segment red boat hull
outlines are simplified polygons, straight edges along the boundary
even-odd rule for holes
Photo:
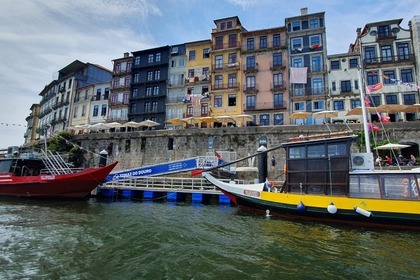
[[[116,166],[118,162],[114,162],[114,163],[104,167],[94,168],[87,168],[80,172],[68,174],[58,175],[21,176],[15,176],[8,174],[0,175],[0,196],[30,197],[43,198],[55,198],[78,199],[82,199],[86,197],[99,185],[104,182],[105,178],[112,170]]]

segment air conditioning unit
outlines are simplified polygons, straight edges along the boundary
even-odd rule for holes
[[[352,168],[356,170],[373,170],[374,168],[374,163],[373,154],[371,153],[352,153],[351,156],[351,160]]]

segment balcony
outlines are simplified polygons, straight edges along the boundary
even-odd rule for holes
[[[309,74],[314,73],[318,74],[321,73],[326,73],[327,69],[326,65],[313,65],[309,67],[308,68],[308,72]]]
[[[274,102],[255,102],[257,103],[247,104],[243,104],[243,107],[244,111],[250,111],[269,110],[284,110],[288,108],[284,102],[272,103]]]
[[[182,87],[186,84],[185,83],[184,79],[175,79],[177,80],[170,81],[169,80],[167,84],[168,88],[170,88]]]
[[[253,65],[244,65],[243,73],[244,72],[246,74],[257,73],[258,71],[258,64],[256,63]]]
[[[222,64],[224,63],[213,64],[212,67],[212,72],[221,71],[238,70],[240,69],[240,62],[234,62],[232,63],[228,63]]]
[[[405,55],[393,56],[383,57],[365,58],[363,61],[365,67],[368,68],[374,68],[383,66],[391,64],[408,64],[413,65],[415,61],[415,58],[413,54]]]
[[[228,42],[230,43],[222,44],[216,44],[212,45],[212,50],[214,51],[223,50],[227,50],[231,49],[240,48],[241,46],[240,42]]]
[[[218,84],[216,83],[211,86],[211,90],[213,91],[224,90],[238,90],[240,87],[239,83],[235,82],[231,82],[233,83],[222,84]]]
[[[270,41],[265,44],[261,46],[260,45],[259,41],[255,41],[253,45],[248,47],[247,40],[244,40],[244,42],[242,45],[242,53],[244,54],[249,53],[262,51],[273,50],[287,49],[287,45],[283,43],[279,43],[278,41]]]
[[[280,82],[274,83],[275,84],[271,83],[270,84],[270,89],[272,92],[276,92],[285,91],[286,89],[286,88],[283,81]]]
[[[270,70],[273,71],[284,71],[286,68],[286,66],[281,63],[277,63],[273,64],[273,62],[270,62]]]
[[[376,41],[387,40],[395,40],[397,37],[396,33],[395,33],[391,31],[388,31],[384,32],[378,32],[376,36]]]
[[[128,101],[122,102],[124,101],[110,101],[109,103],[109,107],[112,108],[116,108],[129,106],[127,105],[129,104]]]
[[[202,76],[198,76],[187,78],[185,80],[185,84],[187,85],[191,85],[197,83],[205,83],[210,82],[211,75],[202,75]]]
[[[258,92],[258,84],[254,84],[256,85],[243,85],[243,90],[244,94],[257,94]]]

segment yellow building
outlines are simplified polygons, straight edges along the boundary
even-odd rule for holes
[[[186,108],[184,109],[185,117],[201,117],[210,116],[210,100],[209,96],[210,91],[211,77],[210,73],[211,69],[211,58],[210,54],[211,50],[211,40],[204,40],[186,43],[187,59],[186,68],[185,91],[186,89],[185,102]]]
[[[212,116],[217,117],[217,116],[243,114],[243,103],[241,91],[241,71],[242,67],[241,62],[241,40],[242,32],[246,32],[246,29],[242,27],[240,19],[237,16],[215,20],[216,28],[212,29],[211,68],[211,108]]]

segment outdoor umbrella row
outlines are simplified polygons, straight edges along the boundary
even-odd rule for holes
[[[122,124],[118,122],[104,123],[98,123],[91,125],[85,124],[81,125],[77,125],[73,127],[69,127],[72,129],[82,129],[99,130],[103,130],[113,128],[128,127],[137,128],[143,126],[148,127],[152,127],[160,125],[158,124],[160,123],[150,120],[144,120],[146,121],[138,122],[130,121]]]

